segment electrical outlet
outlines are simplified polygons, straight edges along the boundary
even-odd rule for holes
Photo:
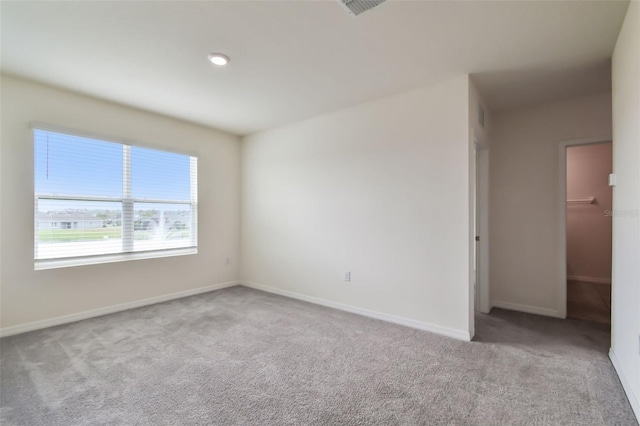
[[[351,273],[352,272],[348,271],[344,273],[344,281],[349,282],[351,281]]]

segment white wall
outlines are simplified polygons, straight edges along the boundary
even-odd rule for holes
[[[0,243],[3,256],[0,268],[2,301],[0,324],[5,328],[181,291],[237,280],[239,251],[239,139],[235,136],[158,115],[148,113],[3,75],[1,81],[1,203],[2,231]],[[199,156],[199,250],[197,255],[135,261],[48,270],[34,271],[33,256],[34,223],[33,218],[33,142],[29,124],[34,121],[165,147],[187,150]],[[226,256],[232,258],[232,265],[224,266]]]
[[[247,137],[242,142],[242,280],[265,288],[412,320],[440,332],[469,339],[470,324],[469,313],[470,194],[468,109],[468,76],[462,76],[433,86],[389,97]],[[343,282],[344,271],[352,271],[352,282]]]
[[[617,177],[617,182],[613,194],[613,207],[616,214],[613,218],[612,310],[612,338],[611,357],[636,414],[640,419],[640,350],[639,346],[640,330],[640,81],[640,1],[632,0],[629,6],[625,20],[614,51],[612,76],[613,80],[613,170]]]
[[[596,137],[611,137],[611,94],[603,94],[526,108],[494,113],[492,130],[490,186],[490,273],[492,304],[495,306],[560,317],[564,308],[558,290],[558,272],[567,267],[561,259],[558,243],[559,225],[559,147],[560,141]]]

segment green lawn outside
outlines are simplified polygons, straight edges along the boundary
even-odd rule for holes
[[[120,239],[122,234],[121,227],[105,227],[107,228],[85,229],[56,229],[38,230],[38,242],[60,242],[83,241],[93,241],[111,239]]]
[[[52,242],[69,242],[92,241],[115,239],[121,239],[122,235],[121,226],[116,227],[111,227],[91,229],[60,229],[38,230],[38,241],[43,243]],[[177,230],[173,229],[166,232],[166,239],[186,239],[190,237],[190,232],[188,229],[182,230]],[[149,230],[134,230],[134,240],[149,240],[155,238],[156,232]]]

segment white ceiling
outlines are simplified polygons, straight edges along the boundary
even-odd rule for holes
[[[121,103],[241,134],[263,130],[442,80],[470,72],[491,109],[501,109],[537,102],[606,91],[611,87],[609,62],[628,1],[494,1],[390,1],[357,17],[349,16],[335,0],[322,1],[78,2],[1,2],[2,70],[6,72]],[[207,54],[214,51],[226,53],[232,60],[226,68],[218,68],[207,62]]]

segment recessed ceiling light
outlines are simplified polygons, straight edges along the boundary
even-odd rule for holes
[[[219,53],[211,53],[208,55],[208,59],[214,64],[219,66],[223,66],[227,64],[230,60],[229,57],[223,54]]]

